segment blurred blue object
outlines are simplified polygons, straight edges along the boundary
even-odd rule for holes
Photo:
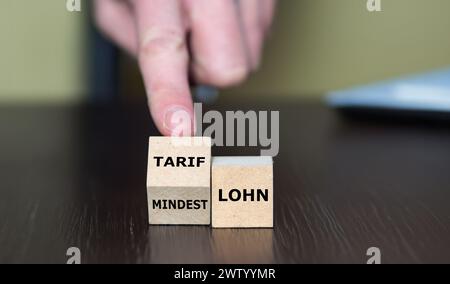
[[[217,89],[216,88],[204,85],[197,85],[194,91],[194,98],[196,102],[207,104],[211,104],[215,103],[218,99],[219,97],[219,93]]]
[[[450,69],[445,69],[415,76],[386,81],[381,82],[364,86],[355,87],[350,89],[330,92],[326,98],[327,103],[334,108],[345,109],[377,109],[400,110],[414,111],[435,112],[450,112]]]

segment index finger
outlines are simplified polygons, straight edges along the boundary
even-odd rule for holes
[[[191,135],[193,131],[193,105],[188,80],[188,53],[186,43],[186,30],[183,23],[179,2],[175,0],[135,0],[134,5],[136,17],[139,41],[139,49],[138,53],[139,63],[147,93],[151,113],[157,127],[163,135],[172,135],[173,130],[179,127],[173,117],[178,112],[184,112],[191,120],[187,126],[191,129],[185,129],[183,135]]]

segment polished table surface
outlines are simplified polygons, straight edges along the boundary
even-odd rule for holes
[[[341,116],[317,102],[215,106],[222,110],[253,109],[280,110],[280,154],[274,159],[275,229],[215,229],[205,226],[148,226],[145,182],[148,136],[157,134],[144,103],[101,106],[0,106],[0,263],[66,263],[66,252],[69,247],[79,247],[82,263],[365,263],[369,257],[365,254],[370,247],[380,248],[382,263],[403,262],[423,263],[450,262],[450,128],[449,124],[406,121],[391,123],[385,120],[349,119]],[[256,155],[259,149],[250,147],[217,147],[212,150],[215,155]]]

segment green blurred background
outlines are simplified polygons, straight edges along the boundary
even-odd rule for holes
[[[224,95],[234,98],[261,96],[276,99],[283,97],[318,96],[327,91],[433,69],[450,66],[450,0],[381,0],[383,11],[371,13],[366,10],[366,0],[279,0],[275,24],[267,46],[261,70],[242,86],[224,91]],[[87,53],[89,6],[90,1],[82,1],[83,9],[82,13],[68,13],[65,0],[2,0],[0,4],[0,33],[2,37],[0,59],[0,102],[77,102],[85,99],[89,93],[88,75],[89,57]],[[143,95],[142,85],[135,62],[120,54],[120,90],[129,94]]]

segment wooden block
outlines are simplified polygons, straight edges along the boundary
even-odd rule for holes
[[[147,195],[148,201],[149,223],[152,224],[167,225],[171,224],[176,225],[210,225],[210,183],[211,139],[208,137],[150,137],[149,142],[148,171],[147,169]]]
[[[273,227],[273,164],[272,157],[214,157],[212,161],[212,226],[216,228],[242,228],[249,227],[269,228]]]

